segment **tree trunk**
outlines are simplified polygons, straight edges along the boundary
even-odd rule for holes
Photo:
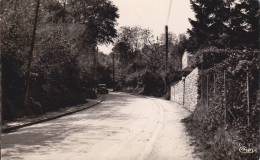
[[[31,66],[33,58],[33,53],[35,41],[37,27],[38,17],[40,2],[40,0],[37,0],[35,11],[35,14],[33,28],[32,38],[30,48],[28,59],[27,69],[25,85],[26,92],[25,93],[24,107],[25,107],[27,114],[31,114],[31,105],[30,107],[31,101],[30,102],[31,92]]]

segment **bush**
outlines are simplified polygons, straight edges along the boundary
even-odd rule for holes
[[[15,53],[3,53],[2,55],[1,53],[2,71],[2,79],[1,83],[2,87],[2,101],[3,99],[2,106],[3,120],[11,120],[18,116],[22,115],[23,113],[23,108],[22,104],[23,104],[24,97],[23,95],[25,91],[24,88],[24,73],[22,69],[23,61],[23,60],[22,56],[19,56]]]
[[[38,48],[39,55],[35,61],[33,66],[33,70],[37,76],[33,82],[33,98],[37,101],[39,101],[46,110],[51,110],[68,105],[73,105],[84,101],[84,99],[81,87],[80,70],[77,59],[77,55],[71,54],[70,49],[70,43],[67,41],[59,28],[53,28],[53,31],[48,34],[48,36],[41,39],[42,47]]]
[[[187,125],[198,133],[190,132],[199,139],[200,148],[206,146],[204,159],[213,159],[211,160],[226,159],[231,160],[254,159],[258,156],[256,153],[247,155],[239,153],[239,144],[251,148],[257,148],[258,138],[260,105],[257,102],[257,80],[257,70],[259,70],[259,62],[257,58],[258,51],[221,50],[211,50],[198,52],[197,56],[200,57],[199,65],[201,70],[201,75],[199,81],[199,103],[191,117],[190,117],[192,125]],[[247,111],[247,75],[249,76],[250,114],[250,126],[248,127],[247,120],[248,116]],[[224,91],[224,84],[226,85],[226,98]],[[226,79],[225,84],[224,81],[224,70]],[[227,109],[225,112],[225,104]]]
[[[142,77],[143,84],[144,88],[143,94],[146,95],[151,96],[155,96],[159,97],[164,95],[166,88],[166,84],[165,77],[159,74],[160,73],[155,73],[148,71],[147,72],[146,71]]]

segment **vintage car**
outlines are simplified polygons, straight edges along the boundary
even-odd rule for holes
[[[98,84],[97,91],[98,94],[108,94],[109,91],[108,90],[106,86],[106,84]]]

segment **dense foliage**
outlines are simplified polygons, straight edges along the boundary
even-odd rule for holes
[[[259,90],[258,85],[259,78],[258,76],[260,67],[258,58],[259,50],[259,19],[260,13],[258,0],[196,0],[190,0],[192,9],[195,14],[195,19],[189,19],[191,24],[192,28],[188,30],[189,37],[186,49],[195,55],[196,60],[193,66],[201,69],[200,77],[198,82],[199,102],[194,113],[188,119],[188,129],[192,135],[196,137],[197,144],[203,153],[201,159],[217,159],[241,160],[244,159],[257,159],[258,153],[254,151],[259,150],[258,146],[259,132],[259,117],[260,105],[257,90]],[[254,154],[244,154],[239,151],[241,147],[253,149]]]
[[[177,38],[174,34],[170,33],[169,36],[170,37],[169,44],[169,56],[168,67],[165,71],[165,39],[163,34],[160,40],[154,36],[150,30],[139,27],[122,27],[119,31],[118,37],[114,46],[112,55],[113,53],[116,58],[116,88],[135,92],[147,95],[157,96],[161,96],[166,93],[168,84],[174,80],[180,79],[181,74],[179,74],[181,69],[181,58],[184,52],[184,48],[186,41],[185,35],[181,35]]]
[[[244,154],[239,151],[239,148],[243,146],[250,148],[257,149],[259,134],[258,136],[260,106],[257,100],[258,80],[257,75],[260,68],[259,61],[257,58],[259,51],[223,50],[212,49],[203,50],[198,52],[200,69],[202,69],[199,82],[199,98],[200,102],[197,107],[191,118],[192,118],[194,127],[192,132],[199,132],[198,130],[203,131],[199,133],[194,134],[202,144],[207,147],[204,152],[206,153],[204,159],[231,159],[229,160],[255,159],[258,155],[257,153],[249,154]]]
[[[195,19],[189,19],[193,29],[189,29],[188,32],[190,36],[189,41],[188,50],[195,53],[198,49],[205,48],[210,46],[214,46],[220,48],[237,48],[241,49],[246,48],[259,48],[259,18],[260,14],[259,9],[259,0],[225,0],[227,1],[219,0],[191,0],[192,11],[193,10],[195,14]]]
[[[58,108],[83,102],[86,97],[96,97],[93,88],[99,82],[111,80],[111,76],[102,73],[110,71],[108,64],[92,63],[96,53],[96,48],[98,44],[111,43],[116,36],[116,19],[118,18],[117,7],[108,0],[96,1],[98,0],[88,1],[82,0],[78,1],[68,0],[69,1],[51,0],[41,1],[39,10],[38,21],[36,29],[36,37],[33,55],[31,79],[32,84],[31,88],[30,107],[34,114],[40,114],[46,111],[53,110]],[[3,100],[3,120],[10,120],[28,114],[24,108],[25,80],[27,69],[28,55],[31,45],[32,38],[33,22],[35,15],[36,2],[33,0],[1,0],[0,19],[1,45]],[[105,76],[93,78],[94,70]]]

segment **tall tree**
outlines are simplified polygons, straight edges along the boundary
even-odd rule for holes
[[[191,5],[193,10],[195,14],[195,20],[189,19],[190,22],[192,26],[192,29],[189,29],[188,32],[190,36],[189,46],[190,46],[189,50],[197,50],[197,49],[205,47],[209,45],[220,46],[224,45],[215,40],[221,39],[220,38],[222,34],[225,29],[225,25],[224,24],[227,20],[227,14],[226,14],[228,10],[225,6],[225,4],[223,0],[190,0]]]
[[[29,100],[31,95],[31,69],[33,58],[34,45],[35,43],[36,34],[38,19],[40,3],[40,0],[37,0],[36,3],[34,19],[32,34],[32,37],[30,47],[28,59],[27,69],[26,78],[25,85],[26,83],[25,89],[26,87],[25,95],[25,99],[24,104],[26,109],[29,114],[31,113],[31,105]]]
[[[259,17],[260,19],[259,1],[257,0],[243,0],[233,1],[235,0],[229,2],[230,8],[230,21],[229,19],[230,25],[229,31],[230,39],[230,43],[231,47],[242,48],[259,48]]]
[[[143,48],[144,47],[151,44],[153,40],[153,36],[150,30],[148,29],[144,29],[140,27],[132,27],[124,26],[126,27],[121,27],[118,34],[118,38],[117,39],[113,51],[118,54],[118,56],[123,64],[126,64],[134,62],[133,61],[136,57],[140,53]]]
[[[189,19],[193,29],[189,29],[188,32],[190,36],[189,40],[188,49],[190,51],[195,51],[200,48],[211,46],[222,48],[230,47],[235,48],[258,48],[259,28],[259,0],[191,0],[191,5],[193,10],[195,14],[195,20]]]
[[[73,18],[72,22],[76,23],[80,23],[85,25],[86,27],[85,40],[88,44],[92,44],[96,45],[99,43],[109,43],[113,42],[113,39],[117,36],[117,32],[115,28],[116,24],[116,19],[119,17],[118,12],[118,8],[109,0],[68,0],[68,3],[67,8]]]

